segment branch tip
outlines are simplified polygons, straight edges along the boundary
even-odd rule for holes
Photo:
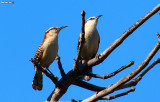
[[[86,14],[84,10],[81,12],[81,16],[85,16],[85,14]]]
[[[78,51],[77,56],[75,60],[75,65],[74,63],[73,71],[75,71],[78,67],[79,65],[80,55],[82,47],[83,44],[85,39],[84,40],[85,33],[84,29],[85,21],[85,11],[83,11],[81,12],[82,20],[81,33],[79,38],[78,45]]]
[[[134,63],[134,61],[130,61],[131,65],[135,64]]]
[[[56,62],[57,60],[58,67],[60,71],[61,76],[64,77],[66,75],[62,66],[62,64],[60,60],[60,58],[57,54],[56,58]]]
[[[160,39],[160,34],[157,32],[156,34],[159,39]]]

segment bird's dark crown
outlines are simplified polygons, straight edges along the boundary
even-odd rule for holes
[[[47,33],[51,30],[55,29],[56,30],[60,29],[60,27],[52,27],[48,29],[45,33]]]

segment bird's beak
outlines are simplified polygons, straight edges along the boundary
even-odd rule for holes
[[[60,27],[60,29],[62,29],[67,27],[69,26],[64,26]]]
[[[97,15],[97,19],[98,19],[103,15],[99,15],[98,17]]]

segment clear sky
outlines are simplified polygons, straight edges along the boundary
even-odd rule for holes
[[[1,71],[0,78],[1,82],[0,87],[0,102],[10,102],[12,99],[12,102],[44,102],[53,90],[55,86],[45,75],[44,78],[43,91],[34,91],[31,84],[34,76],[34,69],[33,65],[29,60],[34,57],[36,51],[43,39],[45,31],[49,28],[55,26],[69,26],[62,30],[59,35],[59,51],[58,53],[61,58],[62,65],[66,73],[73,68],[74,60],[72,60],[76,57],[77,51],[77,43],[80,32],[81,26],[81,16],[80,14],[83,9],[86,13],[86,19],[93,16],[103,15],[99,20],[97,28],[100,34],[101,40],[99,49],[98,53],[100,53],[106,49],[109,45],[138,20],[160,3],[159,0],[48,0],[44,1],[40,0],[12,0],[16,3],[12,4],[0,4],[0,39],[1,37],[0,43],[1,49],[0,53]],[[157,13],[146,22],[140,27],[130,36],[114,51],[110,55],[103,63],[93,68],[93,72],[99,74],[107,74],[112,72],[116,70],[130,61],[135,61],[135,64],[121,73],[112,78],[106,80],[98,79],[93,79],[89,82],[101,86],[108,86],[111,84],[113,84],[132,71],[143,61],[158,41],[156,34],[156,32],[160,32],[160,15]],[[160,80],[160,65],[157,65],[140,81],[136,87],[135,92],[129,94],[111,101],[112,102],[159,102]],[[59,100],[64,101],[64,100],[69,101],[72,99],[79,100],[85,99],[96,93],[73,85],[69,87],[67,93]],[[55,60],[54,63],[50,66],[50,70],[56,75],[60,78],[60,74]],[[157,59],[160,55],[160,50],[154,57],[151,61],[152,62]],[[128,90],[129,89],[124,90],[115,92],[111,95],[121,92]]]

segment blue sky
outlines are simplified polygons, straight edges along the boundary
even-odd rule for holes
[[[58,53],[61,59],[65,73],[72,69],[77,52],[77,42],[81,27],[81,17],[80,12],[85,9],[86,15],[86,19],[93,16],[103,15],[99,20],[97,28],[100,34],[101,40],[99,49],[98,53],[101,53],[103,51],[126,30],[138,20],[160,3],[159,0],[98,0],[60,0],[48,0],[44,1],[40,0],[39,1],[27,0],[24,1],[20,0],[14,0],[15,4],[0,4],[0,30],[1,38],[0,42],[1,50],[0,56],[1,68],[1,72],[0,76],[1,80],[0,89],[0,101],[10,102],[12,99],[12,102],[44,102],[53,90],[55,86],[51,82],[45,75],[44,78],[43,91],[34,91],[31,85],[34,74],[34,69],[33,65],[29,60],[34,57],[35,52],[42,41],[44,36],[45,31],[49,28],[55,26],[69,26],[62,30],[59,35],[59,51]],[[101,86],[108,86],[116,82],[125,76],[136,68],[146,57],[155,45],[158,39],[157,40],[156,32],[160,32],[160,17],[158,13],[157,13],[140,27],[130,36],[101,64],[93,68],[93,72],[99,74],[107,74],[112,72],[131,61],[135,61],[135,64],[121,73],[112,78],[105,80],[97,79],[93,79],[89,82]],[[157,65],[142,79],[136,87],[135,92],[129,94],[111,101],[112,102],[156,102],[159,100],[160,82],[159,80],[160,76],[160,71],[159,69],[160,65]],[[96,93],[73,85],[69,87],[67,93],[59,100],[64,101],[64,100],[68,101],[72,99],[79,100],[85,99]],[[54,63],[50,66],[50,70],[56,75],[60,78],[60,74],[55,60]],[[160,50],[154,57],[151,61],[152,62],[158,58],[160,54]],[[128,90],[127,89],[115,92],[111,95]]]

